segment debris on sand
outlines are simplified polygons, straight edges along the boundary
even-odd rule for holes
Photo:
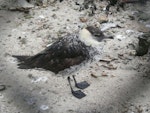
[[[118,67],[113,64],[103,65],[105,64],[103,64],[102,66],[109,69],[110,70],[116,70],[117,68]]]
[[[94,74],[92,72],[90,75],[95,78],[97,78],[99,77]]]
[[[87,19],[83,17],[78,18],[80,19],[80,21],[84,23],[87,22]]]
[[[104,71],[103,71],[101,75],[101,76],[106,77],[108,76],[108,73]]]
[[[45,111],[49,109],[49,106],[45,105],[41,105],[40,108],[40,110]]]
[[[32,81],[30,82],[35,83],[42,82],[46,83],[48,81],[48,77],[44,76],[38,77],[33,76],[32,74],[28,74],[28,76]]]
[[[143,35],[139,37],[139,41],[137,51],[136,49],[137,54],[135,55],[140,56],[142,56],[148,53],[148,52],[150,45],[150,33],[147,33],[143,34]]]
[[[101,26],[101,31],[105,31],[111,28],[121,27],[117,24],[115,23],[103,23]]]
[[[6,86],[1,84],[0,85],[0,91],[4,91],[6,88]]]
[[[99,15],[101,16],[97,19],[100,24],[105,23],[107,23],[109,19],[108,19],[107,15]]]

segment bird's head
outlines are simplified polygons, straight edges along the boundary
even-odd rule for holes
[[[89,26],[85,28],[80,31],[80,40],[86,44],[88,46],[94,46],[99,45],[101,41],[105,38],[106,38],[100,29],[92,26]]]

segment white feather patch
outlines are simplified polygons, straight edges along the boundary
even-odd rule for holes
[[[95,40],[90,32],[86,29],[82,29],[80,32],[80,33],[79,37],[82,42],[83,42],[88,46],[95,46],[101,44],[99,42]]]

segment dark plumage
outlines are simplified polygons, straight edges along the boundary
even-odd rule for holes
[[[103,38],[106,38],[103,34],[98,28],[88,27],[87,26],[87,30],[84,31],[79,34],[66,35],[66,36],[55,42],[43,51],[33,56],[18,56],[14,55],[13,57],[15,57],[21,62],[18,64],[19,68],[23,69],[40,68],[41,68],[52,71],[52,72],[57,73],[60,71],[70,67],[71,66],[79,64],[83,61],[89,58],[90,58],[89,52],[92,45],[95,45],[95,42],[93,44],[92,39],[93,41],[91,33],[95,35],[94,37],[100,37],[93,40],[95,41],[98,42],[95,40],[99,39],[100,42]],[[87,38],[91,38],[90,45],[85,42],[90,39]],[[92,31],[95,29],[96,32]],[[82,42],[81,40],[82,38]],[[90,31],[87,31],[88,30]]]
[[[53,71],[53,72],[57,73],[61,70],[66,69],[64,68],[69,68],[70,66],[75,65],[80,63],[87,58],[88,58],[88,52],[85,44],[82,42],[78,40],[78,36],[77,35],[69,36],[68,35],[66,36],[58,41],[57,41],[43,51],[37,54],[38,55],[30,56],[13,56],[17,58],[22,62],[19,64],[19,68],[25,69],[34,68],[42,68]]]

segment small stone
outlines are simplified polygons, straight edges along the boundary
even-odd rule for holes
[[[83,17],[78,18],[80,19],[80,21],[84,23],[87,22],[87,19]]]
[[[1,85],[0,83],[0,91],[2,91],[6,89],[6,86],[5,85]]]
[[[149,33],[150,31],[150,29],[145,26],[141,24],[140,25],[137,29],[139,31],[145,33]]]
[[[97,76],[95,74],[91,73],[91,76],[95,78],[97,78]]]
[[[108,72],[107,74],[104,70],[101,75],[104,76],[108,76]]]
[[[112,59],[104,58],[106,59],[101,59],[98,61],[103,62],[107,62],[108,63],[112,61]]]
[[[116,75],[111,75],[111,77],[116,77]]]
[[[7,23],[11,23],[11,21],[9,20],[7,21],[5,22]]]
[[[19,36],[18,39],[21,39],[21,36]]]
[[[26,38],[21,38],[23,39],[20,39],[21,44],[23,44],[23,45],[27,43],[27,42]]]
[[[29,79],[30,78],[34,78],[32,74],[28,74]]]
[[[67,21],[70,21],[70,19],[67,19]]]
[[[108,17],[105,15],[101,15],[98,19],[98,21],[100,24],[103,23],[107,23],[108,21]]]
[[[13,35],[9,34],[8,37],[11,37]]]
[[[135,16],[131,15],[128,15],[130,19],[131,20],[135,20]]]
[[[101,65],[104,67],[109,69],[110,70],[114,69],[115,71],[117,68],[118,67],[112,64],[108,64],[110,65]]]
[[[55,19],[58,17],[56,16],[58,15],[54,14],[51,16]]]
[[[134,56],[136,55],[136,50],[133,50],[129,52],[129,55]]]

